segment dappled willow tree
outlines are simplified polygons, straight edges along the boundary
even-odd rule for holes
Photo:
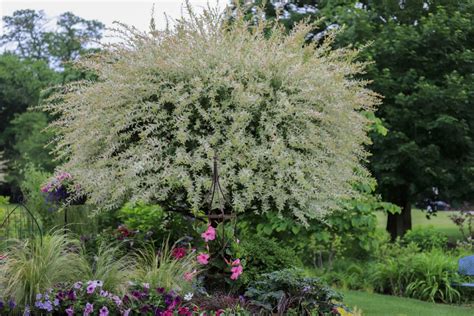
[[[54,96],[44,108],[58,117],[51,126],[59,134],[56,153],[67,161],[62,168],[71,172],[88,195],[88,201],[105,209],[114,208],[129,200],[151,201],[194,212],[206,208],[206,196],[211,184],[213,156],[217,153],[220,167],[220,181],[228,201],[226,208],[237,212],[250,211],[277,211],[305,222],[337,207],[337,200],[353,194],[351,183],[359,177],[354,172],[366,155],[362,145],[367,141],[367,121],[361,111],[371,111],[378,97],[365,88],[365,82],[353,79],[353,75],[361,72],[365,66],[354,61],[358,52],[345,49],[331,50],[328,42],[318,47],[304,44],[306,35],[313,26],[300,23],[289,36],[282,28],[262,24],[251,26],[238,16],[229,24],[218,11],[209,10],[199,17],[190,11],[190,18],[178,20],[174,29],[141,33],[128,27],[121,31],[127,41],[108,47],[95,57],[82,60],[79,66],[97,73],[98,81],[73,83]]]

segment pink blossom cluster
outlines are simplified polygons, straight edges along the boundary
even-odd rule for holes
[[[43,186],[42,186],[40,190],[44,193],[48,193],[53,192],[57,190],[61,187],[63,182],[67,180],[72,180],[72,176],[71,174],[67,172],[62,171],[59,173],[51,180]]]
[[[241,264],[240,259],[235,259],[231,264],[231,270],[232,274],[230,278],[233,280],[236,280],[243,272],[243,268]]]
[[[234,280],[238,279],[243,272],[243,268],[241,264],[240,259],[237,259],[230,263],[231,269],[232,274],[230,278]],[[215,240],[216,236],[216,232],[215,228],[208,224],[206,231],[201,234],[201,236],[207,244],[210,241]],[[197,262],[203,265],[208,265],[210,259],[210,255],[204,252],[200,252],[197,256]],[[185,279],[190,278],[190,274],[185,274]]]

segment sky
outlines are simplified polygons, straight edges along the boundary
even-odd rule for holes
[[[117,21],[134,26],[139,29],[144,31],[148,30],[152,7],[155,3],[155,20],[157,28],[161,29],[165,27],[164,13],[173,18],[181,18],[184,0],[77,0],[0,0],[0,14],[2,17],[6,15],[12,15],[15,10],[25,9],[44,10],[48,17],[54,18],[67,11],[70,11],[76,15],[86,19],[94,19],[98,20],[106,25],[106,27],[111,27],[113,22]],[[212,7],[218,7],[223,10],[228,2],[227,0],[188,0],[198,13],[208,4]],[[0,28],[0,34],[3,34],[3,22]],[[110,41],[107,36],[104,41]]]

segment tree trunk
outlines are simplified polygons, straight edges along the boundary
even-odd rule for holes
[[[411,209],[411,204],[406,190],[401,190],[400,194],[393,202],[401,208],[401,213],[397,214],[388,214],[387,224],[386,229],[390,234],[393,242],[397,237],[402,237],[406,232],[412,228]]]

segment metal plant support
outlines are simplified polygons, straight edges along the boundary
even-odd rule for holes
[[[0,226],[0,239],[6,240],[10,238],[24,239],[33,238],[37,237],[39,234],[41,245],[43,238],[43,232],[40,224],[31,211],[24,203],[20,202],[20,203],[7,213]]]
[[[209,209],[207,217],[210,222],[212,226],[217,226],[217,224],[221,222],[223,223],[227,220],[235,220],[236,218],[235,214],[231,212],[226,214],[225,211],[225,206],[226,200],[225,195],[220,184],[219,176],[218,163],[218,158],[216,153],[213,159],[213,169],[212,184],[207,199],[208,199],[210,195],[209,205]],[[219,214],[213,214],[213,205],[215,197],[217,197],[219,205]],[[222,224],[222,234],[223,248],[227,247],[227,243],[225,240],[225,228]],[[234,232],[236,227],[236,220],[234,223]]]

